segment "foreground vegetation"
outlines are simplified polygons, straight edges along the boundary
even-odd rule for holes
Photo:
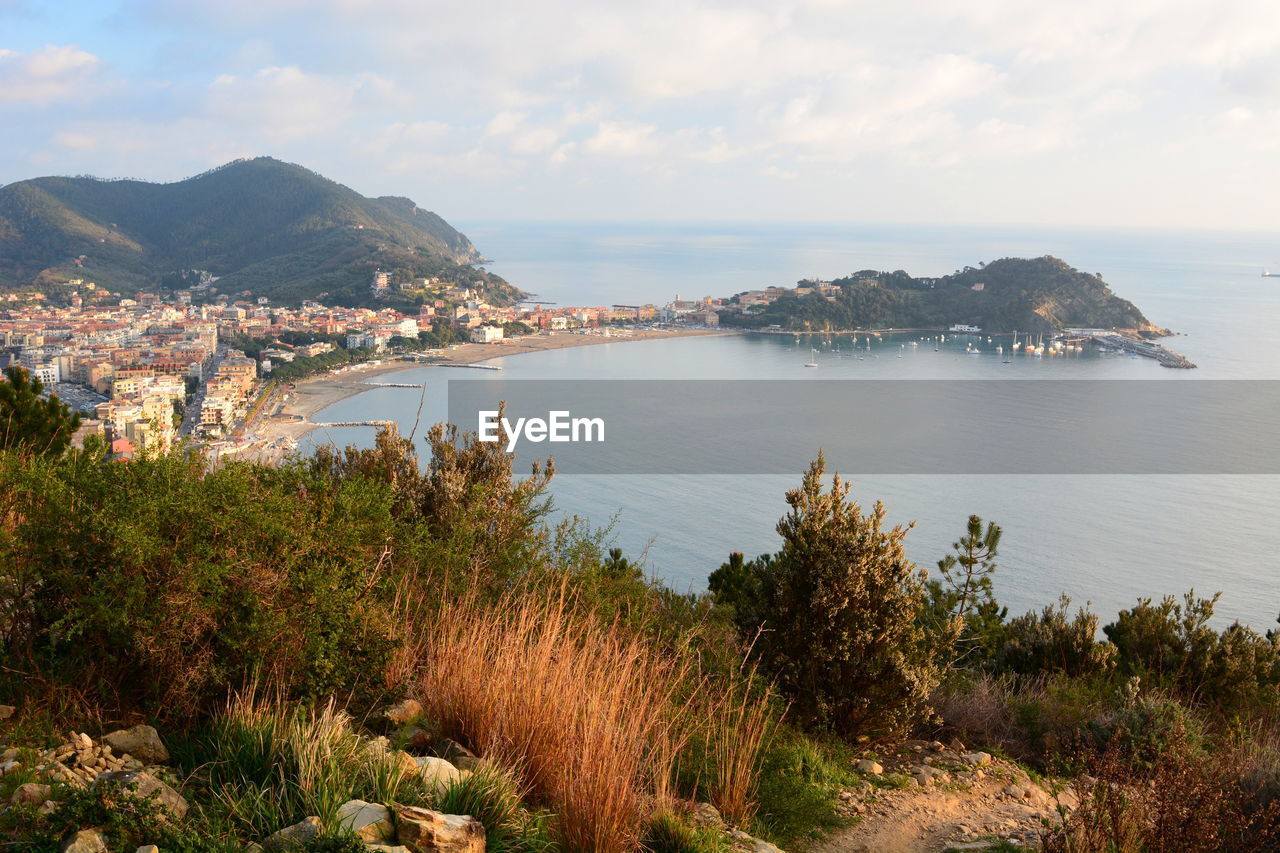
[[[843,825],[838,794],[862,780],[854,765],[866,750],[914,735],[981,746],[1038,772],[1073,777],[1081,805],[1044,836],[1045,848],[1064,851],[1261,850],[1277,843],[1274,797],[1280,786],[1280,635],[1210,625],[1215,598],[1139,602],[1099,631],[1100,618],[1067,602],[1011,619],[993,596],[1000,528],[974,517],[931,578],[904,558],[905,528],[885,529],[883,506],[866,513],[818,459],[789,496],[777,553],[749,559],[737,554],[711,576],[709,593],[687,596],[668,590],[581,522],[549,523],[550,463],[518,478],[499,449],[436,426],[420,461],[411,443],[385,431],[370,450],[328,451],[275,468],[239,463],[213,469],[180,454],[107,464],[98,449],[68,450],[25,429],[8,432],[0,459],[0,693],[18,706],[0,740],[23,750],[56,746],[70,730],[98,733],[145,719],[166,733],[174,784],[192,804],[181,822],[104,784],[84,790],[54,784],[55,811],[16,805],[0,815],[0,828],[16,843],[53,851],[71,829],[106,825],[112,850],[156,842],[165,850],[237,850],[312,815],[332,827],[335,810],[350,799],[424,806],[479,817],[495,850],[717,850],[731,837],[699,820],[695,803],[710,802],[730,825],[790,847]],[[475,774],[436,786],[396,769],[399,746],[425,753],[462,749],[482,757]],[[0,784],[3,800],[37,777],[32,754],[22,750]],[[380,711],[407,697],[421,710],[390,727]],[[340,850],[355,843],[339,832],[305,842],[311,850]]]

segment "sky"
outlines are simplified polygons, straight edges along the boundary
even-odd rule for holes
[[[51,173],[174,181],[236,158],[267,155],[301,164],[369,195],[401,195],[456,220],[866,222],[1276,229],[1280,219],[1280,4],[1272,0],[811,0],[719,3],[700,0],[490,0],[445,3],[427,0],[0,0],[0,184]]]

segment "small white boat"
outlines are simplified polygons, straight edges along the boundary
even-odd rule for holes
[[[814,368],[820,367],[816,359],[817,349],[811,349],[811,360],[804,364],[805,367]]]

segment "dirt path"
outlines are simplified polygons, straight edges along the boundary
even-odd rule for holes
[[[934,748],[916,743],[897,755],[883,759],[895,769],[867,776],[875,781],[840,794],[849,814],[858,817],[855,825],[810,849],[815,853],[940,853],[946,850],[981,850],[1000,839],[1033,849],[1038,848],[1045,821],[1058,822],[1058,805],[1053,795],[1014,764],[992,759],[984,753],[970,753]],[[1068,806],[1074,804],[1069,793],[1062,793],[1059,799]]]

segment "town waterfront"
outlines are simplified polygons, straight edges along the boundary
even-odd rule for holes
[[[1164,342],[1200,365],[1198,371],[1169,371],[1146,359],[1093,351],[1043,359],[1001,357],[983,335],[972,340],[981,355],[967,355],[967,339],[910,346],[913,335],[872,339],[870,352],[857,353],[852,336],[797,340],[793,336],[751,335],[606,344],[500,358],[503,378],[808,378],[943,379],[1029,378],[1202,380],[1280,378],[1274,327],[1280,316],[1280,284],[1259,274],[1280,255],[1280,241],[1265,235],[1011,231],[985,229],[793,228],[736,227],[713,228],[472,225],[466,230],[496,263],[490,268],[543,298],[569,304],[629,303],[723,294],[815,276],[828,278],[864,268],[902,268],[916,275],[939,274],[996,257],[1054,254],[1081,269],[1100,272],[1118,294],[1135,302],[1152,320],[1181,334]],[[1275,620],[1280,601],[1258,592],[1271,589],[1280,535],[1272,521],[1280,507],[1280,483],[1267,476],[1021,476],[1017,477],[865,476],[850,470],[856,498],[866,505],[882,498],[894,522],[918,522],[908,539],[909,555],[929,567],[961,533],[966,515],[975,512],[1006,527],[996,591],[1014,613],[1053,602],[1063,592],[1109,616],[1141,595],[1225,591],[1218,615],[1268,629]],[[678,588],[698,589],[732,549],[752,555],[777,547],[772,525],[785,510],[783,492],[797,483],[796,476],[564,476],[551,487],[559,509],[614,528],[615,543],[630,555],[645,553],[650,570]],[[391,419],[411,429],[420,399],[417,390],[380,387],[330,406],[314,420]],[[427,384],[424,423],[443,418],[446,381],[488,379],[488,372],[426,366],[380,380]],[[307,441],[368,444],[372,429],[355,427],[319,430]],[[811,346],[818,348],[819,371],[803,370]]]

